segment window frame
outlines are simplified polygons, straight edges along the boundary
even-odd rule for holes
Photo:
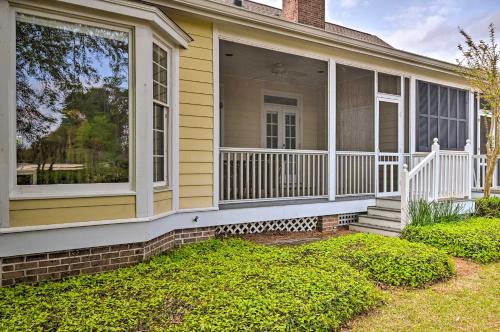
[[[132,187],[135,182],[135,77],[135,44],[134,27],[119,20],[113,22],[82,14],[78,15],[66,13],[55,13],[42,8],[32,9],[12,6],[10,15],[11,19],[10,25],[11,29],[10,35],[11,39],[10,48],[16,50],[16,26],[18,13],[58,21],[92,26],[117,31],[128,33],[128,125],[129,129],[128,140],[128,181],[121,183],[97,183],[63,184],[21,185],[17,185],[17,160],[16,135],[17,131],[16,122],[16,52],[12,52],[11,56],[10,77],[12,83],[12,92],[9,123],[10,133],[9,151],[10,155],[10,199],[73,197],[83,197],[99,195],[130,195],[135,193]]]
[[[160,105],[166,112],[164,115],[164,136],[163,134],[164,142],[164,179],[161,181],[154,181],[154,171],[153,172],[153,185],[155,189],[171,189],[172,169],[172,135],[172,96],[173,98],[172,89],[172,76],[173,72],[172,65],[172,60],[173,46],[158,36],[153,36],[152,49],[154,53],[154,45],[167,52],[167,103],[162,102],[154,98],[154,91],[151,99],[153,106],[153,113],[155,104]],[[154,170],[154,150],[153,153],[153,162],[152,166]],[[151,69],[153,69],[154,64],[151,59]],[[152,127],[154,133],[154,124]],[[154,118],[154,113],[152,115]]]

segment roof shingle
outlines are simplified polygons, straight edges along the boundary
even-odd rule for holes
[[[374,35],[363,32],[332,23],[328,22],[325,22],[325,30],[334,34],[347,37],[366,42],[386,47],[393,47],[378,37]],[[242,0],[242,9],[246,10],[263,15],[277,17],[281,17],[281,9],[248,0]],[[230,5],[236,7],[238,7],[234,5],[234,0],[215,0],[223,4]]]

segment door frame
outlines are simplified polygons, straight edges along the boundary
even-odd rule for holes
[[[404,162],[404,158],[403,154],[404,150],[404,101],[403,96],[385,94],[383,93],[377,93],[375,100],[375,168],[376,172],[375,181],[375,196],[377,197],[400,196],[400,172],[402,169]],[[398,152],[397,150],[398,161],[397,176],[398,190],[390,192],[381,192],[379,180],[380,174],[380,156],[385,154],[380,151],[379,133],[380,129],[380,102],[394,103],[398,105]]]
[[[266,115],[268,111],[274,111],[278,112],[278,149],[281,149],[284,142],[285,114],[287,112],[296,112],[296,150],[302,149],[303,143],[303,95],[301,94],[265,89],[261,89],[260,101],[261,103],[261,124],[260,126],[261,148],[267,148],[266,139]],[[264,103],[264,95],[270,95],[279,97],[292,98],[297,99],[297,106],[282,105],[280,104]]]

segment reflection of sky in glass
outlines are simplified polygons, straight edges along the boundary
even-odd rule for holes
[[[113,72],[113,63],[112,54],[107,54],[101,50],[86,46],[83,50],[83,55],[89,62],[90,66],[94,71],[95,77],[90,78],[83,75],[78,76],[78,80],[81,86],[87,91],[93,88],[100,88],[105,85],[106,80],[116,76],[120,78],[120,84],[114,87],[126,90],[128,89],[128,52],[122,52],[120,55],[123,59],[126,65],[122,65],[117,73]],[[91,38],[95,41],[99,40],[102,43],[114,41],[122,42],[124,46],[128,46],[128,33],[66,22],[62,22],[23,14],[18,14],[16,19],[19,24],[33,24],[46,28],[62,30],[69,33],[74,36],[75,45],[82,49],[79,37]],[[55,106],[58,111],[54,111],[54,107],[41,103],[38,105],[38,109],[42,114],[56,120],[50,126],[48,135],[60,126],[64,115],[61,111],[64,107],[64,102],[65,96],[60,90]],[[45,84],[51,84],[32,76],[28,76],[27,80],[31,87],[37,94],[41,94]],[[73,63],[72,53],[68,53],[66,57],[66,63],[69,64]],[[54,84],[54,90],[57,91],[57,89]],[[54,40],[55,44],[59,41]]]

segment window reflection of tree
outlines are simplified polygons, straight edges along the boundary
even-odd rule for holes
[[[37,184],[64,183],[124,182],[128,180],[128,37],[126,33],[68,23],[56,22],[22,15],[16,25],[16,41],[17,137],[18,164],[36,164]],[[67,164],[81,165],[68,170]]]

